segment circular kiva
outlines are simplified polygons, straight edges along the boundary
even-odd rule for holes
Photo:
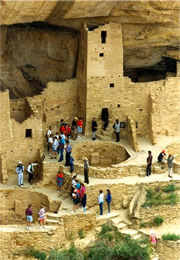
[[[130,156],[126,150],[125,148],[118,144],[109,142],[101,142],[95,141],[97,142],[86,142],[75,144],[73,147],[73,153],[75,160],[75,164],[74,162],[76,172],[83,173],[84,160],[83,160],[86,156],[89,162],[89,176],[99,178],[118,178],[123,176],[132,175],[132,173],[128,173],[128,168],[127,166],[121,167],[120,164],[130,158]]]

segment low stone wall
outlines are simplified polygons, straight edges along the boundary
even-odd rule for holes
[[[1,201],[0,214],[0,223],[2,224],[6,224],[25,223],[25,211],[28,205],[28,204],[32,204],[33,216],[35,222],[38,218],[38,214],[40,207],[42,203],[47,211],[49,211],[53,212],[58,211],[61,204],[61,202],[59,201],[50,201],[47,195],[43,194],[44,193],[32,191],[28,189],[16,189],[18,190],[10,189],[2,189],[0,192]]]
[[[9,226],[8,228],[4,228],[4,226],[0,226],[0,242],[2,246],[0,248],[0,253],[1,259],[12,259],[11,256],[17,253],[22,253],[26,249],[30,247],[42,251],[48,252],[54,249],[61,249],[67,246],[68,241],[71,241],[76,238],[79,237],[78,233],[79,229],[83,229],[86,233],[92,229],[94,230],[96,226],[96,215],[93,211],[80,214],[68,214],[63,216],[61,224],[54,230],[42,230],[38,231],[36,227],[36,232],[32,227],[32,231],[26,231],[25,226],[20,230],[18,230],[17,226]]]
[[[118,183],[110,184],[98,184],[91,186],[92,185],[87,185],[86,189],[87,193],[87,206],[90,207],[98,206],[98,204],[97,199],[99,194],[99,190],[102,189],[105,195],[107,189],[110,189],[112,196],[112,208],[115,209],[119,209],[123,206],[123,201],[125,200],[129,203],[137,192],[141,189],[153,189],[157,188],[157,187],[161,189],[168,185],[168,183],[164,181],[164,182],[141,183],[131,184]],[[158,212],[156,210],[156,214],[157,213],[160,212],[158,207]],[[175,183],[179,183],[178,181]]]
[[[173,219],[177,219],[180,218],[180,203],[176,204],[178,205],[160,205],[156,207],[141,208],[140,213],[140,220],[143,222],[148,222],[153,221],[154,217],[159,216],[163,217],[164,221],[164,222],[168,223],[172,221]]]
[[[92,177],[104,179],[116,179],[128,176],[137,176],[142,173],[145,172],[145,167],[144,169],[140,166],[133,165],[129,165],[129,166],[110,167],[104,168],[90,166],[89,169],[89,176]],[[75,172],[78,173],[83,174],[84,172],[84,165],[80,163],[76,162],[74,164]]]
[[[159,255],[159,259],[162,260],[179,260],[180,258],[180,241],[168,241],[158,240],[157,246],[156,247],[156,251]]]

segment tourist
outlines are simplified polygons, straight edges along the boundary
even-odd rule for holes
[[[81,183],[80,190],[80,199],[82,202],[82,198],[86,190],[84,183]]]
[[[77,122],[77,129],[78,137],[76,138],[81,139],[83,128],[83,121],[81,117],[80,117],[78,121]]]
[[[59,145],[59,143],[56,136],[54,136],[54,139],[52,147],[52,157],[51,155],[50,159],[57,159],[57,156],[58,152],[57,152]]]
[[[25,212],[27,224],[27,228],[25,229],[30,230],[31,230],[31,224],[33,220],[33,212],[31,208],[33,206],[30,204],[29,203],[28,207]]]
[[[173,165],[174,155],[173,157],[170,153],[167,159],[168,171],[168,176],[169,178],[173,178],[172,173]]]
[[[97,123],[95,118],[94,116],[92,123],[92,140],[95,141],[96,139]]]
[[[58,173],[56,177],[58,189],[59,191],[61,186],[62,186],[63,182],[63,172],[62,171],[58,171]]]
[[[59,147],[60,157],[58,161],[59,162],[63,161],[64,159],[64,150],[65,142],[65,138],[62,138],[64,137],[60,135]]]
[[[67,144],[67,145],[65,149],[66,151],[66,161],[65,166],[69,166],[70,160],[70,155],[72,151],[72,146],[70,144],[68,139]]]
[[[106,200],[108,208],[108,214],[110,214],[111,209],[110,205],[111,205],[112,198],[111,193],[109,189],[107,189]]]
[[[77,136],[77,122],[78,118],[76,116],[72,122],[71,128],[72,138],[74,140],[76,140]]]
[[[67,124],[66,128],[66,132],[67,140],[69,140],[71,136],[71,128],[69,124]]]
[[[52,134],[51,134],[48,139],[48,150],[50,156],[52,153],[53,137]]]
[[[78,210],[78,205],[80,201],[79,197],[77,193],[77,190],[75,189],[72,195],[73,199],[73,208],[72,212],[76,212],[77,208]]]
[[[23,183],[23,175],[24,167],[21,161],[19,161],[19,163],[16,168],[16,172],[18,175],[18,186],[21,187],[21,185],[25,185]]]
[[[76,176],[77,175],[73,176],[72,181],[72,183],[71,196],[72,194],[76,188],[77,182],[77,177]]]
[[[166,155],[165,150],[161,150],[163,151],[158,155],[158,160],[159,164],[160,162],[164,164],[165,162],[166,164]]]
[[[63,131],[63,134],[65,129],[64,128],[64,119],[61,119],[60,123],[60,127],[59,132],[62,133]]]
[[[149,240],[152,246],[153,246],[153,251],[155,246],[156,246],[157,240],[156,236],[153,230],[150,231],[150,236]]]
[[[84,164],[84,182],[88,184],[89,184],[89,179],[88,175],[89,171],[89,165],[88,158],[86,157],[83,158]]]
[[[27,169],[27,173],[29,174],[28,181],[31,185],[34,177],[34,166],[38,164],[37,163],[33,163],[29,162]]]
[[[146,170],[146,177],[149,177],[151,174],[151,169],[152,161],[153,157],[151,151],[148,151],[147,163]]]
[[[118,119],[117,118],[113,126],[116,136],[116,142],[119,142],[120,140],[120,123]]]
[[[52,133],[52,127],[50,125],[49,128],[46,133],[47,143],[48,141],[48,139]],[[48,151],[49,151],[49,150],[48,149]]]
[[[69,166],[70,164],[70,173],[73,173],[74,169],[74,159],[72,155],[72,152],[70,155]]]
[[[40,209],[38,215],[39,215],[39,219],[40,229],[43,227],[46,228],[45,225],[45,210],[43,206],[41,204]]]
[[[104,215],[103,214],[103,207],[104,199],[104,195],[102,190],[99,191],[98,201],[100,212],[100,216]]]
[[[87,197],[86,192],[84,192],[81,202],[81,204],[83,208],[83,212],[85,213],[86,211],[86,207]]]

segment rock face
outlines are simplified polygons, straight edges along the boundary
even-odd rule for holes
[[[2,90],[7,88],[10,89],[10,93],[11,97],[22,97],[37,94],[44,88],[49,81],[59,81],[74,77],[75,76],[78,45],[78,34],[74,31],[63,30],[55,27],[47,26],[45,27],[40,24],[34,24],[32,25],[21,25],[5,27],[2,27],[1,33],[2,37],[1,42],[2,42],[1,49],[1,84],[0,89]]]
[[[80,29],[84,21],[89,26],[96,26],[111,22],[122,24],[125,75],[136,78],[138,77],[136,69],[142,70],[149,69],[145,72],[151,74],[154,70],[162,72],[155,79],[165,77],[167,71],[175,72],[175,67],[172,61],[179,60],[179,45],[180,33],[179,28],[180,18],[179,13],[180,5],[179,1],[123,1],[33,1],[13,1],[3,0],[0,6],[1,13],[0,24],[4,25],[1,29],[1,58],[0,62],[1,66],[0,85],[1,91],[9,87],[11,97],[19,97],[37,94],[41,89],[45,87],[48,81],[61,81],[75,76],[76,67],[78,60],[77,55],[79,43],[77,33]],[[39,21],[44,22],[44,25],[39,26]],[[147,78],[147,76],[141,75],[141,79]],[[71,28],[64,31],[64,27]],[[15,26],[12,24],[20,24]]]

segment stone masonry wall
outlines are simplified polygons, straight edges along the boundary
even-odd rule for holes
[[[140,221],[143,222],[148,222],[153,221],[153,220],[155,216],[159,216],[163,217],[165,223],[169,223],[174,219],[180,218],[180,203],[176,204],[178,205],[160,205],[157,207],[155,207],[141,208],[140,213]]]
[[[160,260],[166,260],[168,259],[179,260],[180,252],[180,241],[168,241],[158,240],[158,242],[156,248],[156,252],[158,253],[159,257]]]
[[[134,121],[133,119],[132,121],[132,119],[128,117],[127,123],[128,135],[128,139],[131,146],[137,153],[138,149],[138,141],[136,131],[136,125]]]

